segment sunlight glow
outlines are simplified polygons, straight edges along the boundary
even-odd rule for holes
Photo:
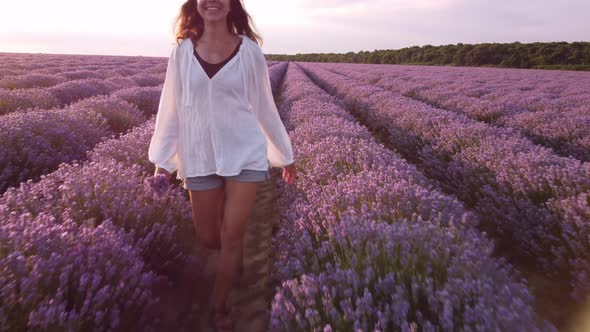
[[[279,1],[257,0],[244,1],[246,9],[252,17],[256,26],[262,30],[268,27],[290,27],[294,28],[304,26],[308,26],[312,24],[312,22],[307,12],[306,8],[302,7],[298,1]]]
[[[461,0],[242,0],[254,21],[255,27],[268,41],[263,47],[265,52],[294,54],[301,52],[341,52],[404,47],[428,44],[437,45],[461,42],[526,42],[547,40],[572,41],[587,40],[588,21],[584,15],[590,8],[590,1],[572,0],[566,9],[557,2],[546,0],[536,0],[534,17],[530,14],[529,4],[518,2],[498,1],[492,6],[478,2]],[[175,41],[173,34],[173,21],[185,0],[107,0],[95,1],[73,0],[42,0],[12,1],[4,0],[0,10],[0,52],[45,52],[58,53],[166,56]]]

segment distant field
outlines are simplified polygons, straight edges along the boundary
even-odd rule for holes
[[[292,141],[299,178],[292,187],[273,174],[281,223],[273,236],[274,298],[268,305],[271,331],[545,331],[560,330],[584,331],[590,297],[590,72],[482,68],[349,64],[270,61],[268,70],[278,109]],[[147,149],[153,130],[166,68],[166,58],[0,54],[0,293],[0,330],[52,329],[63,330],[144,329],[162,323],[155,314],[162,285],[177,280],[184,269],[195,261],[193,228],[188,197],[177,180],[170,187],[151,178],[154,166],[147,160]],[[190,314],[177,322],[178,329],[189,328]]]

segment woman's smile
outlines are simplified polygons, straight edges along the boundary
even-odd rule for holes
[[[222,19],[229,13],[230,5],[229,1],[225,0],[226,1],[202,1],[198,2],[198,9],[202,17],[207,20],[214,21]]]

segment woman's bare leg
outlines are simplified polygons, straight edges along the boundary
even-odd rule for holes
[[[217,224],[217,229],[216,229],[219,241],[219,245],[218,249],[220,250],[221,248],[221,227],[222,225],[225,201],[225,180],[218,194],[218,199],[217,214],[216,218]]]
[[[225,180],[225,200],[223,218],[221,230],[221,253],[216,278],[210,300],[210,304],[213,308],[217,308],[225,306],[229,293],[238,280],[242,263],[243,247],[243,242],[246,220],[250,215],[254,206],[259,182],[241,182]]]
[[[213,250],[221,250],[220,227],[221,209],[223,206],[223,187],[206,190],[190,190],[189,194],[192,211],[192,218],[197,238],[206,248]],[[211,209],[212,206],[217,208]]]

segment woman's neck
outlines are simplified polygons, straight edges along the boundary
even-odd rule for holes
[[[232,33],[227,30],[227,24],[225,20],[222,20],[214,22],[206,22],[204,30],[202,35],[199,40],[209,45],[225,44],[229,41],[232,41],[234,38]]]

